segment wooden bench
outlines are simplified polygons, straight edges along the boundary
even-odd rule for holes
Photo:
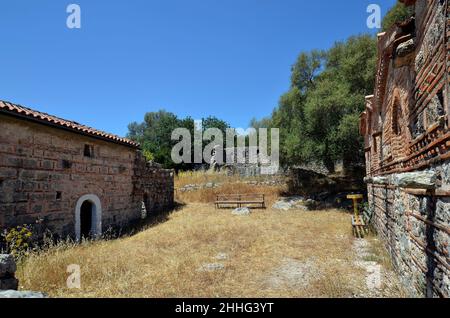
[[[369,233],[369,227],[371,220],[372,215],[371,215],[369,211],[365,210],[362,213],[362,215],[352,216],[352,221],[353,233],[355,237],[363,238],[365,235]]]
[[[231,208],[235,207],[239,208],[243,207],[254,207],[265,208],[265,194],[224,194],[222,195],[217,195],[215,205],[217,209],[222,208]]]
[[[358,201],[364,199],[363,195],[359,194],[352,194],[347,196],[347,199],[351,199],[353,201],[354,215],[353,215],[351,220],[352,224],[353,235],[356,237],[363,238],[366,233],[368,233],[368,219],[366,222],[365,216],[361,216],[359,212],[358,205]]]

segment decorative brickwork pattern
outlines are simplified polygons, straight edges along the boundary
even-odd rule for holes
[[[374,213],[373,224],[389,249],[395,266],[412,295],[434,297],[450,297],[450,291],[450,225],[450,181],[449,76],[450,25],[449,4],[447,0],[404,0],[406,4],[415,6],[415,17],[378,36],[378,69],[374,96],[366,96],[366,111],[361,115],[360,130],[365,139],[365,149],[369,204]]]

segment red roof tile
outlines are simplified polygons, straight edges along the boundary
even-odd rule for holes
[[[133,147],[139,147],[139,144],[129,139],[120,137],[119,136],[102,131],[80,124],[76,122],[63,119],[19,105],[0,100],[0,112],[31,119],[32,120],[41,122],[44,124],[51,124],[55,126],[60,126],[60,128],[71,130],[76,133],[84,134],[103,139]]]

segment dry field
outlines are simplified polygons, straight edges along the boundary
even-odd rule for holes
[[[183,203],[209,203],[214,202],[218,194],[249,194],[256,193],[265,195],[266,206],[271,206],[279,197],[283,193],[287,191],[287,186],[257,186],[245,183],[249,181],[255,181],[259,182],[273,180],[272,178],[262,176],[241,178],[238,176],[230,176],[220,173],[210,173],[198,171],[196,172],[190,172],[180,173],[175,179],[175,189],[178,189],[189,184],[201,184],[212,183],[221,184],[219,188],[203,189],[196,191],[185,192],[175,191],[175,196],[177,201]]]
[[[170,214],[163,222],[152,225],[135,235],[109,241],[90,242],[78,246],[63,244],[48,251],[32,254],[19,268],[18,275],[23,289],[43,291],[54,297],[382,297],[387,296],[400,297],[403,293],[390,269],[384,250],[374,238],[358,242],[352,238],[348,214],[337,210],[311,212],[298,211],[282,212],[269,209],[260,211],[254,210],[250,216],[233,216],[229,210],[215,210],[212,204],[189,203],[182,208]],[[368,270],[364,264],[377,260],[383,267],[382,287],[378,289],[367,286]],[[67,268],[71,264],[79,264],[81,268],[81,289],[70,289],[66,288]]]
[[[384,249],[374,236],[364,240],[354,240],[351,234],[350,215],[344,211],[335,210],[308,212],[302,210],[286,212],[281,212],[270,208],[266,210],[253,210],[250,216],[233,216],[230,210],[216,210],[212,203],[217,193],[265,193],[268,207],[285,191],[284,187],[248,185],[238,178],[219,174],[197,173],[179,174],[175,181],[176,188],[188,184],[214,182],[223,184],[220,188],[177,193],[176,198],[183,205],[157,222],[146,226],[136,234],[114,240],[105,240],[80,244],[62,243],[47,250],[34,253],[19,265],[18,274],[22,289],[43,291],[54,297],[386,297],[404,296]],[[72,264],[78,264],[81,269],[81,289],[68,289],[66,283],[68,276],[67,267]],[[373,269],[378,265],[382,266],[381,286],[374,287]]]
[[[175,187],[181,187],[190,184],[204,184],[209,182],[220,183],[234,183],[244,181],[263,181],[271,178],[267,176],[259,176],[247,177],[243,178],[238,175],[230,176],[225,173],[216,172],[212,173],[205,171],[188,171],[184,172],[179,172],[175,177]]]

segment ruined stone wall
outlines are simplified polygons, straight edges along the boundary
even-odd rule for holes
[[[367,176],[369,205],[374,214],[372,222],[381,238],[385,241],[396,268],[410,292],[414,296],[450,297],[450,237],[450,175],[449,88],[448,76],[449,42],[447,34],[450,30],[449,25],[448,1],[438,0],[406,1],[415,6],[415,18],[405,22],[378,37],[379,58],[375,94],[366,98],[366,110],[361,117],[361,132],[365,137]]]
[[[100,199],[102,212],[101,223],[103,233],[110,227],[121,227],[140,218],[144,191],[149,193],[153,202],[151,208],[158,209],[170,205],[173,199],[173,175],[163,169],[155,168],[147,170],[140,169],[144,161],[136,148],[121,145],[70,132],[6,115],[0,114],[0,228],[7,228],[18,225],[40,223],[40,227],[60,236],[75,235],[75,213],[77,201],[84,195],[92,194]],[[89,145],[93,151],[92,157],[85,156],[85,145]],[[148,181],[144,184],[138,183],[137,176]]]
[[[136,160],[134,181],[135,195],[144,198],[146,211],[148,216],[167,210],[173,207],[174,201],[174,174],[173,170],[162,169],[156,164],[146,163],[139,154]]]

